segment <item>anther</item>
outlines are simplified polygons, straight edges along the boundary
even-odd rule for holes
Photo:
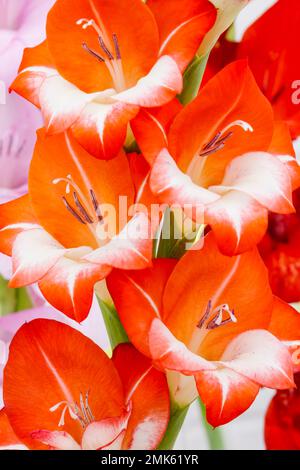
[[[80,393],[80,405],[83,418],[86,424],[89,424],[90,422],[90,420],[87,414],[86,409],[85,407],[82,393]]]
[[[116,54],[116,58],[117,60],[121,60],[121,53],[119,44],[118,39],[116,34],[114,33],[112,36],[114,44]]]
[[[203,317],[201,319],[197,325],[198,328],[201,329],[203,328],[205,322],[209,317],[211,313],[212,303],[212,302],[210,299],[207,305],[206,310]]]
[[[100,223],[101,222],[103,221],[103,217],[99,208],[99,204],[94,191],[92,190],[94,189],[90,189],[90,193],[92,202],[97,216]]]
[[[99,37],[99,42],[102,49],[107,56],[110,61],[114,60],[114,58],[112,54],[107,47],[104,42],[102,37],[100,35]]]
[[[218,132],[211,140],[210,142],[203,147],[204,152],[205,151],[209,149],[214,146],[214,144],[218,141],[221,136],[221,132]]]
[[[101,62],[105,62],[105,58],[104,60],[98,53],[91,49],[90,49],[86,43],[82,43],[82,47],[91,55],[99,61]]]
[[[85,408],[90,420],[90,422],[96,421],[95,420],[95,418],[92,412],[88,402],[89,396],[89,391],[86,392],[85,401]]]
[[[84,219],[88,224],[92,224],[93,222],[93,221],[79,200],[77,195],[75,191],[74,190],[73,195],[74,201],[81,214]]]
[[[67,199],[63,196],[62,199],[65,205],[65,206],[70,213],[76,218],[76,220],[85,225],[86,224],[85,220],[82,219],[77,213],[72,206],[68,203]]]

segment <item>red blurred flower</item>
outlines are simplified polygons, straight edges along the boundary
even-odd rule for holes
[[[287,390],[278,391],[274,398],[272,400],[267,412],[265,422],[265,439],[267,450],[300,450],[300,373],[295,375],[295,382],[298,388]]]

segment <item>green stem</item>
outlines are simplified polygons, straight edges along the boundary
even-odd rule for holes
[[[110,305],[102,300],[97,296],[98,301],[103,317],[106,328],[110,342],[112,350],[119,344],[129,342],[127,335],[121,323],[117,313],[113,305]]]
[[[167,430],[164,437],[162,441],[158,447],[158,450],[169,450],[173,449],[176,441],[185,419],[189,408],[189,405],[185,408],[175,408],[171,409],[171,415]]]
[[[218,428],[214,428],[207,422],[206,417],[206,412],[205,407],[201,400],[199,398],[199,403],[202,415],[204,428],[205,428],[206,434],[209,444],[210,450],[224,450],[224,443],[222,433],[220,429]]]

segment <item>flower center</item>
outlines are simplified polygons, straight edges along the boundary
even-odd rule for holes
[[[121,51],[117,35],[113,32],[111,40],[106,34],[104,30],[92,19],[82,18],[75,23],[80,26],[85,30],[91,27],[94,29],[97,35],[100,48],[100,53],[90,48],[86,42],[82,42],[82,46],[84,50],[99,62],[105,64],[113,80],[115,88],[117,92],[123,91],[126,87],[122,62]]]
[[[67,401],[62,401],[56,404],[50,408],[49,412],[54,412],[60,408],[63,407],[60,419],[58,424],[59,428],[65,425],[65,416],[68,411],[70,417],[74,420],[78,420],[83,429],[84,429],[91,423],[96,420],[94,416],[89,405],[89,391],[87,391],[84,396],[80,392],[79,403],[71,403]]]
[[[73,216],[76,220],[85,225],[88,224],[103,223],[103,218],[95,193],[92,188],[89,191],[90,197],[90,201],[88,201],[78,186],[72,179],[71,175],[69,175],[65,178],[58,178],[53,180],[52,183],[55,185],[62,182],[66,183],[65,196],[62,196],[62,200],[66,208]],[[73,202],[71,204],[68,200],[70,194]],[[90,210],[92,213],[92,217],[90,214]],[[93,210],[91,211],[91,206]]]
[[[209,300],[206,310],[203,316],[197,325],[197,327],[201,330],[205,328],[207,330],[212,330],[223,325],[230,323],[236,323],[237,319],[234,313],[234,310],[230,308],[228,304],[222,304],[212,310],[212,302],[213,301]]]
[[[104,221],[104,217],[101,211],[99,202],[93,189],[89,189],[89,197],[86,197],[77,184],[73,180],[71,175],[69,175],[65,178],[56,178],[51,182],[55,185],[61,183],[65,183],[65,193],[61,198],[64,205],[68,212],[80,223],[88,228],[99,247],[107,242],[108,231]]]

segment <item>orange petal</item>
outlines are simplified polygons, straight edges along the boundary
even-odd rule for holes
[[[236,190],[245,193],[255,200],[263,206],[273,212],[281,214],[286,214],[295,212],[292,197],[292,187],[290,173],[288,169],[282,161],[276,156],[262,152],[253,152],[234,159],[228,165],[225,172],[224,178],[220,185],[210,187],[209,189],[218,193],[223,194],[230,190]]]
[[[205,371],[197,374],[196,381],[199,394],[206,407],[206,420],[214,427],[223,425],[233,420],[249,408],[255,399],[260,389],[257,384],[232,370],[224,368],[216,371]]]
[[[9,88],[14,91],[38,107],[40,107],[39,91],[42,85],[47,77],[55,74],[54,64],[48,48],[48,44],[46,41],[32,48],[26,48],[24,51],[23,58],[19,70],[19,74]]]
[[[79,403],[80,393],[85,395],[89,390],[89,405],[96,420],[122,415],[124,403],[122,387],[118,374],[112,363],[103,351],[90,340],[77,331],[68,326],[55,321],[43,320],[36,320],[22,326],[11,343],[9,358],[4,373],[4,402],[9,420],[14,431],[23,443],[32,449],[45,448],[36,440],[32,439],[32,433],[45,429],[49,431],[61,431],[69,433],[77,443],[81,443],[82,428],[78,420],[72,419],[67,412],[65,416],[65,425],[58,427],[64,405],[50,412],[54,406],[65,400],[70,404]]]
[[[15,239],[20,232],[37,224],[37,221],[32,209],[29,196],[25,195],[13,201],[0,205],[0,221],[1,219],[0,228],[1,228],[0,235],[0,251],[5,254],[11,256],[12,252],[12,247]]]
[[[164,106],[156,109],[142,109],[136,117],[131,122],[131,127],[138,144],[143,154],[151,166],[162,149],[167,148],[168,142],[167,133],[171,124],[175,117],[182,108],[178,100],[174,98],[171,102]]]
[[[176,95],[181,93],[183,86],[183,81],[182,76],[175,61],[171,57],[164,55],[158,59],[148,74],[139,80],[136,85],[123,91],[112,97],[113,100],[119,101],[137,106],[148,107],[155,107],[162,106],[172,100]]]
[[[211,227],[214,232],[219,248],[223,254],[231,256],[237,254],[250,250],[260,242],[266,232],[268,225],[268,211],[253,199],[244,193],[237,191],[230,191],[216,201],[206,206],[205,211],[205,220]]]
[[[161,302],[163,290],[167,280],[176,262],[175,260],[161,259],[163,260],[153,260],[153,267],[146,269],[141,272],[135,271],[131,271],[127,272],[115,270],[108,276],[107,281],[108,288],[112,297],[121,320],[132,343],[143,353],[151,357],[148,341],[148,333],[153,319],[160,316],[161,310]]]
[[[240,415],[252,404],[259,390],[259,385],[284,389],[293,387],[293,376],[290,357],[287,349],[276,338],[266,331],[262,330],[251,330],[243,333],[238,336],[228,345],[216,370],[202,372],[196,375],[196,382],[199,393],[207,408],[207,420],[214,426],[225,424]]]
[[[111,269],[109,266],[98,265],[86,262],[82,260],[73,260],[67,257],[62,257],[43,277],[39,283],[39,287],[46,300],[54,307],[69,317],[79,322],[84,321],[89,313],[92,303],[95,283],[105,278]]]
[[[114,350],[113,361],[120,375],[125,391],[126,396],[131,398],[132,405],[132,409],[125,437],[123,444],[123,448],[137,449],[156,449],[166,430],[169,419],[169,394],[166,379],[164,374],[152,368],[151,361],[139,353],[130,345],[121,344]],[[134,364],[134,367],[128,367],[128,364]]]
[[[20,440],[15,434],[11,426],[5,411],[5,407],[0,410],[0,447],[6,447],[12,445],[16,445],[20,444]]]
[[[94,101],[87,104],[82,110],[79,117],[73,124],[71,128],[73,134],[76,139],[82,146],[85,150],[95,157],[100,159],[107,160],[114,158],[120,151],[125,141],[128,124],[131,119],[136,116],[139,108],[135,105],[119,102],[108,104],[102,104]]]
[[[205,35],[212,27],[216,19],[216,10],[210,2],[206,0],[176,0],[171,3],[167,0],[150,0],[146,3],[152,11],[156,19],[158,25],[160,36],[160,55],[168,55],[174,58],[181,70],[184,71],[195,55]]]
[[[274,304],[271,317],[270,322],[268,329],[272,334],[278,338],[283,341],[292,341],[300,339],[300,313],[287,303],[275,296],[274,300]]]

